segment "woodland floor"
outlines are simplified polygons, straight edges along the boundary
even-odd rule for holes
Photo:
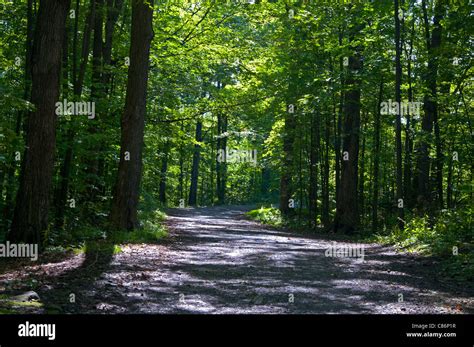
[[[62,259],[44,258],[34,265],[26,263],[0,268],[0,293],[10,295],[32,289],[40,296],[39,305],[19,305],[14,312],[49,313],[221,313],[225,314],[254,313],[294,314],[319,313],[474,313],[474,288],[472,284],[460,284],[441,277],[439,263],[432,259],[396,252],[393,248],[372,244],[366,244],[364,263],[352,258],[325,258],[325,250],[332,245],[344,243],[340,235],[304,235],[274,229],[246,219],[243,213],[249,208],[243,206],[190,209],[172,209],[168,211],[167,223],[170,235],[158,244],[123,245],[120,253],[107,252],[71,255]],[[76,303],[70,303],[70,293],[75,293]],[[399,294],[403,294],[404,302],[398,302]],[[290,293],[294,295],[294,302],[289,302]]]

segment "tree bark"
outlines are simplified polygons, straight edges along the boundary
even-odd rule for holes
[[[159,201],[164,205],[166,205],[167,201],[166,194],[167,172],[168,168],[168,161],[170,146],[170,142],[168,139],[165,143],[162,163],[160,171],[159,195]]]
[[[404,192],[405,206],[409,208],[413,207],[414,198],[413,194],[412,165],[413,140],[411,114],[407,113],[406,117],[405,136],[405,149],[404,172],[404,177],[403,181],[404,185]],[[411,74],[412,72],[411,63],[413,48],[413,37],[415,32],[415,28],[414,21],[412,21],[412,25],[410,43],[410,50],[406,51],[407,67],[408,91],[408,101],[413,103],[413,96],[412,79]]]
[[[330,180],[329,173],[329,155],[330,133],[330,128],[329,115],[327,114],[325,118],[325,145],[324,158],[322,180],[322,222],[324,227],[328,228],[330,223],[329,210],[329,178]],[[335,113],[335,104],[333,110]]]
[[[178,188],[179,196],[178,205],[185,201],[184,192],[185,194],[184,187],[184,180],[185,174],[184,170],[185,150],[181,140],[180,142],[179,149],[179,168],[180,166],[179,175],[179,183]],[[181,124],[181,132],[185,131],[184,130],[184,126],[185,125]]]
[[[430,159],[429,157],[430,143],[429,139],[432,134],[434,122],[437,118],[437,95],[438,51],[441,45],[441,39],[442,29],[441,22],[444,17],[444,0],[437,1],[435,7],[435,13],[432,33],[430,39],[430,34],[426,4],[426,0],[422,0],[422,5],[426,42],[428,54],[428,66],[425,80],[428,90],[424,97],[424,114],[422,120],[422,135],[418,150],[417,167],[417,196],[418,205],[424,209],[432,204],[432,197],[431,186],[429,181],[430,173]]]
[[[360,158],[359,176],[358,189],[358,196],[359,210],[362,216],[364,216],[364,196],[365,170],[365,153],[366,141],[366,137],[364,134],[362,128],[363,130],[364,125],[361,125],[362,142]]]
[[[319,119],[317,119],[313,113],[311,116],[310,136],[310,152],[309,183],[309,192],[308,196],[309,204],[309,209],[310,227],[315,227],[316,223],[317,213],[317,166],[319,161],[320,139]]]
[[[201,153],[201,146],[197,143],[194,147],[192,166],[191,175],[191,182],[190,187],[188,204],[191,206],[197,206],[198,177],[199,179],[199,168]],[[199,120],[196,125],[195,140],[200,143],[202,140],[202,122]]]
[[[337,199],[336,214],[333,227],[335,231],[341,231],[346,233],[350,233],[356,229],[359,223],[359,214],[357,197],[358,177],[359,143],[360,111],[360,101],[361,95],[360,80],[357,75],[362,67],[362,59],[357,47],[349,58],[349,63],[346,84],[344,111],[343,149],[341,165],[341,177],[339,193]]]
[[[373,171],[372,212],[372,232],[374,233],[378,231],[378,208],[379,186],[379,179],[380,147],[380,128],[381,104],[383,96],[383,79],[381,79],[380,83],[378,100],[377,102],[375,116],[374,147],[374,160]]]
[[[280,202],[279,207],[283,216],[288,216],[292,213],[292,209],[288,206],[293,193],[291,174],[293,163],[294,132],[296,123],[294,118],[297,111],[296,104],[291,104],[294,108],[294,113],[286,112],[284,119],[285,124],[282,136],[283,138],[283,160],[280,181]]]
[[[225,204],[225,200],[227,179],[226,180],[227,172],[227,161],[220,162],[216,159],[216,177],[218,204]],[[221,138],[221,135],[227,132],[228,123],[227,116],[220,113],[217,116],[217,132],[218,136],[217,143],[217,150],[219,155],[219,151],[226,151],[227,145],[227,136]]]
[[[401,58],[400,22],[399,15],[399,0],[394,0],[395,12],[394,10],[395,30],[396,60],[395,62],[396,68],[395,95],[395,99],[399,106],[399,111],[396,117],[396,127],[395,131],[396,143],[396,191],[397,207],[400,200],[403,200],[403,178],[402,155],[401,121],[401,79],[402,75]],[[398,226],[401,231],[404,227],[404,207],[398,207]]]
[[[342,92],[345,88],[345,81],[343,76],[344,72],[343,67],[343,60],[342,56],[339,60],[339,66],[340,76],[341,90],[339,100],[339,110],[337,114],[337,121],[336,119],[336,115],[334,116],[335,136],[335,192],[336,200],[339,195],[340,190],[341,168],[341,145],[342,123],[342,118],[344,107],[344,93]],[[340,46],[342,45],[343,37],[343,33],[341,28],[338,36]]]
[[[48,228],[48,218],[53,171],[56,140],[56,123],[55,104],[59,98],[61,63],[66,19],[70,4],[69,0],[58,1],[54,0],[41,0],[39,9],[32,52],[32,88],[31,101],[36,107],[35,111],[29,114],[27,126],[26,148],[24,153],[20,181],[20,185],[17,195],[15,210],[10,232],[9,239],[14,242],[38,243],[41,248],[44,237],[43,232]]]
[[[125,109],[121,121],[121,143],[120,160],[110,216],[111,225],[116,228],[131,230],[139,227],[137,212],[140,184],[142,173],[142,157],[146,108],[147,85],[148,80],[150,47],[153,36],[152,20],[153,16],[153,1],[133,0],[132,5],[132,14],[130,60],[130,68],[129,66]]]

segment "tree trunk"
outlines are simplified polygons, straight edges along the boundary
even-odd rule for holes
[[[438,120],[439,116],[439,112],[437,112],[434,121],[435,144],[436,148],[436,174],[435,178],[438,201],[438,206],[441,210],[444,206],[443,191],[443,166],[444,158],[442,150],[442,143],[439,124]]]
[[[433,127],[433,123],[437,118],[437,93],[438,51],[441,45],[441,37],[442,29],[441,22],[444,16],[444,0],[437,1],[435,7],[435,13],[432,34],[430,39],[428,16],[426,8],[426,0],[422,0],[422,5],[423,15],[425,30],[426,42],[428,53],[428,63],[427,74],[425,79],[428,90],[424,97],[424,113],[422,121],[422,132],[421,141],[419,145],[417,163],[417,176],[418,174],[417,187],[418,194],[417,201],[419,206],[423,208],[430,207],[432,201],[431,190],[429,179],[430,175],[430,157],[429,159],[430,144],[429,137],[431,137]]]
[[[279,207],[283,216],[289,216],[292,212],[289,206],[289,203],[293,193],[291,175],[292,177],[293,156],[294,138],[294,134],[296,122],[294,118],[297,111],[296,104],[291,104],[294,109],[294,113],[286,112],[284,119],[285,123],[282,136],[283,138],[283,159],[280,182],[280,202]]]
[[[110,218],[112,226],[119,229],[136,229],[139,225],[137,211],[139,196],[139,191],[142,172],[142,153],[143,147],[145,118],[150,46],[153,36],[152,20],[153,16],[153,1],[145,2],[141,0],[133,0],[132,7],[131,41],[130,54],[130,68],[129,66],[125,109],[121,121],[121,143],[120,160]]]
[[[413,194],[412,167],[413,138],[411,126],[411,116],[408,112],[406,116],[405,137],[405,159],[404,164],[404,194],[405,206],[409,208],[413,207],[414,198]],[[413,48],[413,38],[415,31],[414,20],[412,26],[410,42],[410,50],[406,53],[407,57],[407,68],[408,90],[408,101],[413,103],[413,94],[411,70],[411,63]]]
[[[310,142],[310,152],[309,183],[309,193],[308,197],[309,203],[309,209],[310,227],[314,227],[316,225],[317,211],[317,166],[319,159],[320,134],[319,133],[319,119],[316,119],[315,115],[312,113],[311,118],[310,135],[311,133]],[[300,207],[302,204],[300,202]]]
[[[360,112],[360,100],[361,94],[359,77],[356,75],[362,69],[362,59],[357,47],[349,58],[349,64],[347,73],[344,109],[343,151],[342,156],[341,169],[341,178],[339,194],[337,198],[336,214],[334,224],[334,230],[350,233],[356,229],[359,223],[359,216],[357,196],[358,178],[359,140]]]
[[[365,156],[366,138],[362,131],[363,125],[361,125],[362,142],[360,160],[359,177],[358,196],[359,210],[363,218],[364,218],[364,188],[365,176],[364,178],[365,172]]]
[[[373,172],[372,211],[372,233],[378,232],[378,208],[379,186],[379,179],[380,147],[380,126],[381,106],[383,95],[383,78],[380,83],[378,101],[376,107],[375,117],[374,146],[374,159]]]
[[[70,4],[69,0],[58,1],[54,0],[41,0],[39,8],[32,54],[32,88],[31,101],[36,107],[35,111],[29,114],[27,126],[26,148],[24,153],[20,181],[20,185],[17,195],[15,210],[10,232],[9,239],[14,242],[39,243],[42,247],[43,233],[48,228],[48,218],[53,171],[56,140],[56,123],[55,104],[59,98],[61,63],[66,19]]]
[[[401,58],[400,22],[399,15],[399,0],[394,0],[395,12],[394,10],[395,28],[396,61],[395,99],[399,106],[398,108],[399,112],[396,116],[396,157],[396,191],[397,207],[401,199],[403,202],[403,178],[402,155],[401,121],[401,79],[402,75]],[[401,231],[404,227],[404,211],[403,207],[398,207],[398,226]]]
[[[322,222],[325,228],[328,228],[330,223],[329,210],[329,178],[330,180],[329,173],[329,154],[330,132],[330,128],[329,115],[326,115],[325,128],[325,147],[323,168],[322,181]],[[335,110],[335,104],[334,106],[334,112]]]
[[[184,159],[185,151],[182,142],[180,142],[179,151],[179,165],[180,169],[179,174],[179,181],[178,190],[179,194],[178,207],[183,201],[183,204],[185,200],[184,193],[184,179],[185,175],[184,170],[184,163],[185,157]],[[183,124],[181,124],[181,130],[183,133],[184,129],[184,128]]]
[[[225,204],[225,198],[227,179],[226,180],[227,172],[227,163],[225,159],[223,162],[216,160],[216,177],[218,204]],[[221,135],[227,132],[228,123],[227,117],[219,113],[217,116],[217,135],[218,133],[217,145],[218,157],[222,157],[219,155],[219,151],[224,151],[226,154],[227,142],[227,136],[221,138]]]
[[[271,173],[270,168],[269,168],[265,166],[261,168],[261,180],[260,193],[264,202],[268,201],[270,198],[270,190],[269,192],[270,187]]]
[[[336,200],[339,195],[340,189],[341,167],[341,145],[342,123],[342,116],[344,108],[344,95],[343,91],[345,88],[345,81],[343,76],[344,72],[343,67],[343,58],[341,57],[339,61],[339,66],[341,85],[341,89],[339,101],[339,111],[337,114],[337,122],[336,120],[336,116],[334,116],[335,120],[334,124],[335,128],[335,192]],[[340,46],[342,45],[343,37],[342,30],[341,28],[338,37]]]
[[[170,147],[170,143],[168,139],[165,143],[164,148],[163,155],[164,155],[160,171],[159,195],[159,201],[164,205],[166,205],[167,201],[166,196],[166,187],[168,164],[168,160]]]
[[[192,165],[191,176],[191,182],[190,187],[188,204],[191,206],[196,206],[197,204],[198,179],[199,177],[199,168],[201,152],[201,148],[200,144],[195,144],[194,148]],[[202,121],[197,121],[196,127],[195,140],[200,143],[202,140]]]

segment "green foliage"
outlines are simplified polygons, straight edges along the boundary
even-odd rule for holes
[[[59,251],[70,248],[85,251],[85,244],[97,242],[106,240],[107,241],[119,244],[155,242],[161,239],[167,235],[163,222],[167,216],[161,210],[153,210],[151,211],[140,211],[140,218],[143,222],[141,228],[131,231],[107,231],[105,227],[94,226],[87,224],[83,224],[79,227],[72,229],[68,232],[64,232],[60,234],[56,233],[56,238],[49,237],[47,250],[53,251]]]
[[[142,212],[140,218],[143,222],[142,228],[131,231],[114,231],[110,233],[109,240],[117,244],[138,243],[152,243],[160,240],[167,236],[167,232],[163,224],[163,222],[167,215],[157,209],[156,211]]]
[[[435,218],[426,215],[421,217],[414,216],[406,225],[405,229],[401,230],[395,227],[390,234],[384,236],[378,235],[376,240],[383,243],[394,244],[397,248],[426,255],[439,257],[443,260],[446,273],[466,279],[474,279],[474,226],[473,222],[474,212],[474,204],[461,210],[444,210]]]
[[[111,255],[117,254],[121,252],[120,246],[115,244],[109,240],[99,240],[101,241],[86,242],[79,247],[73,249],[76,254],[84,253],[91,254],[102,254],[106,255],[113,254]]]
[[[275,226],[281,226],[283,221],[281,215],[280,210],[272,206],[270,207],[262,207],[252,210],[245,214],[252,219],[258,221],[264,224]]]

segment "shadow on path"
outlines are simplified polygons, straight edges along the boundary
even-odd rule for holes
[[[473,288],[442,281],[432,260],[395,252],[392,248],[366,243],[364,262],[357,258],[336,258],[324,256],[328,247],[348,244],[330,237],[306,236],[276,230],[242,218],[245,206],[190,209],[172,209],[168,211],[167,225],[170,231],[170,238],[162,244],[123,245],[121,253],[113,255],[113,249],[99,254],[92,252],[83,259],[75,259],[76,265],[62,275],[45,281],[39,293],[44,300],[48,310],[76,313],[328,313],[474,313]],[[76,304],[68,302],[71,291],[76,294]]]

